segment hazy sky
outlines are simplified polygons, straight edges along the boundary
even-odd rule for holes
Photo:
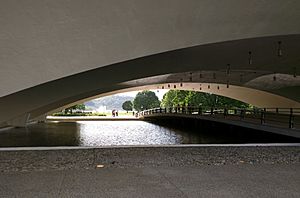
[[[159,99],[160,100],[162,100],[163,96],[168,90],[166,89],[157,89],[159,90],[155,89],[157,90],[149,90],[154,92],[155,92],[155,93]],[[117,95],[126,96],[130,96],[135,97],[136,95],[139,91],[131,91],[133,92],[129,92],[117,94]]]

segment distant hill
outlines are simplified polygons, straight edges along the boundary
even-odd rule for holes
[[[122,104],[126,101],[128,100],[133,101],[134,99],[134,97],[128,96],[124,96],[115,95],[111,96],[108,96],[92,100],[85,103],[84,103],[87,108],[90,109],[97,109],[101,106],[106,106],[106,109],[109,110],[115,109],[118,110],[123,110],[122,108]]]

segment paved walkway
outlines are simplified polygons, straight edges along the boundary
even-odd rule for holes
[[[232,198],[239,197],[280,197],[287,198],[300,197],[300,149],[299,144],[268,144],[264,145],[186,145],[142,147],[114,147],[92,148],[79,147],[53,148],[0,148],[0,198],[13,197],[78,197],[147,198],[206,197],[228,197]]]
[[[300,197],[300,168],[299,164],[284,164],[270,165],[264,164],[257,165],[242,164],[238,165],[207,165],[192,167],[176,167],[112,168],[97,168],[89,170],[59,170],[27,172],[19,172],[1,173],[0,182],[0,197],[99,197],[142,198],[193,197],[197,198],[202,197],[228,197],[232,198],[237,197],[271,197],[296,198]]]

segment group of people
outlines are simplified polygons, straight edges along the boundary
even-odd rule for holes
[[[118,117],[118,111],[114,109],[113,111],[112,109],[112,116],[114,117]]]

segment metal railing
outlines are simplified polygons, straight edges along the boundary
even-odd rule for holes
[[[147,115],[164,114],[182,114],[198,116],[207,116],[231,120],[236,120],[258,124],[262,125],[266,125],[276,127],[294,129],[300,129],[300,108],[268,108],[250,109],[228,108],[213,108],[191,107],[187,106],[185,107],[159,108],[150,109],[138,113],[138,117],[147,117]]]

